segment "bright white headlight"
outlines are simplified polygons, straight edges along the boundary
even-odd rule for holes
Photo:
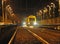
[[[27,22],[23,22],[23,25],[27,24],[25,23]]]
[[[34,21],[34,25],[37,25],[36,21],[35,23]]]

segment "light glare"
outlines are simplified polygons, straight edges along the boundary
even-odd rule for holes
[[[37,25],[36,21],[35,23],[34,21],[34,25]]]

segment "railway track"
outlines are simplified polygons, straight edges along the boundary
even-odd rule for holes
[[[42,41],[45,42],[45,43],[48,42],[48,44],[60,44],[60,31],[55,31],[55,30],[53,31],[53,30],[45,29],[45,28],[40,28],[40,29],[29,29],[29,31],[31,31],[33,33],[39,36],[39,37],[42,37],[43,39]],[[44,39],[45,41],[43,41]],[[47,41],[45,42],[45,41]]]
[[[13,44],[59,44],[60,42],[60,38],[59,34],[57,35],[58,34],[54,34],[56,33],[48,30],[42,29],[43,30],[39,29],[35,29],[25,28],[20,28],[22,27],[18,28],[18,29],[13,41]]]
[[[14,44],[42,44],[42,42],[40,41],[31,34],[30,32],[23,28],[22,28],[18,29],[18,30],[14,39]]]

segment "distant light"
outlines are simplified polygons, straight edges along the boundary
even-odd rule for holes
[[[27,25],[23,25],[23,27],[27,27]]]
[[[0,22],[0,25],[4,25],[4,21],[3,23],[1,22]]]
[[[34,21],[34,25],[37,25],[36,21],[35,23]]]
[[[22,26],[25,27],[27,27],[26,22],[23,22]]]
[[[34,26],[29,26],[29,28],[34,28]]]
[[[25,23],[27,22],[23,22],[23,25],[27,24]]]
[[[52,2],[51,4],[53,4]]]

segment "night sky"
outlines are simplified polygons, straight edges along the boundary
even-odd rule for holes
[[[2,16],[2,7],[1,0],[0,1],[0,16]]]
[[[51,2],[51,0],[10,0],[10,4],[12,7],[15,13],[17,13],[23,15],[33,14],[37,11],[39,11],[37,10],[42,8]]]
[[[47,5],[51,3],[50,2],[54,1],[52,0],[8,0],[7,2],[10,4],[14,11],[14,13],[25,16],[32,14],[33,14],[40,9],[41,9]]]

